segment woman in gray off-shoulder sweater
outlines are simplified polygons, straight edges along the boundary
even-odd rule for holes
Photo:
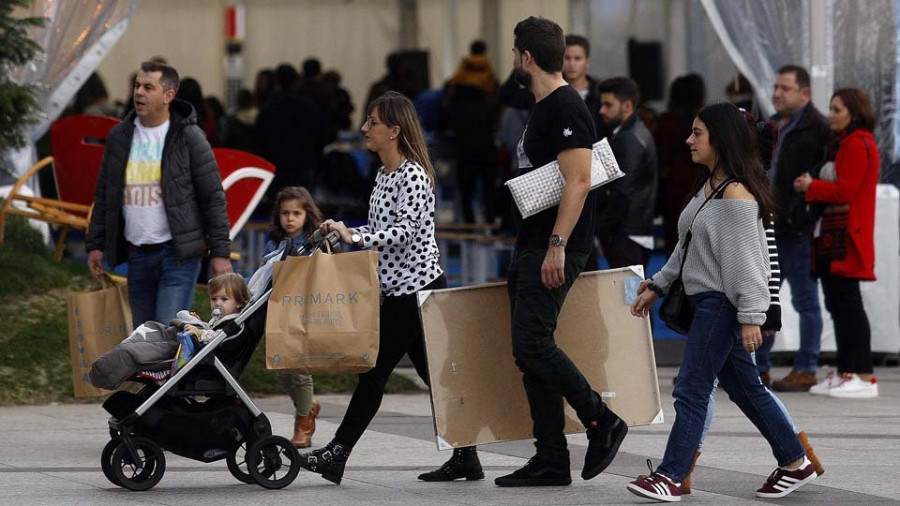
[[[694,121],[692,134],[687,141],[694,162],[706,166],[708,173],[704,182],[682,212],[678,222],[679,240],[674,253],[661,271],[641,284],[631,312],[636,316],[646,316],[655,301],[669,290],[683,268],[682,281],[694,314],[687,337],[684,355],[674,391],[676,416],[662,462],[651,475],[628,484],[628,490],[642,497],[669,502],[680,501],[682,481],[689,473],[701,436],[714,380],[718,377],[719,383],[770,444],[779,466],[757,492],[757,496],[767,498],[784,497],[817,476],[788,418],[761,382],[751,355],[762,343],[760,327],[765,321],[770,299],[768,283],[771,276],[762,217],[771,217],[773,203],[768,184],[755,148],[755,136],[741,112],[734,105],[715,104],[702,110]],[[689,236],[691,241],[685,251],[685,240]]]

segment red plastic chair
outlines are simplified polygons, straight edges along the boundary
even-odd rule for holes
[[[238,150],[216,147],[213,151],[222,177],[226,200],[228,217],[230,225],[230,238],[233,240],[243,227],[262,198],[274,178],[275,166],[269,162],[255,155]]]
[[[79,115],[62,118],[54,122],[50,127],[52,156],[44,158],[19,177],[0,209],[0,245],[3,240],[3,227],[7,215],[19,215],[59,226],[61,230],[54,255],[57,260],[61,257],[65,239],[71,229],[86,231],[89,224],[94,192],[108,133],[121,120],[100,116]],[[50,199],[25,195],[22,191],[27,181],[43,168],[52,164],[58,199]]]

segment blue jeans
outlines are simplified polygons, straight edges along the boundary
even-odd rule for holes
[[[714,382],[718,376],[721,385],[741,410],[767,440],[780,467],[804,457],[804,451],[788,419],[760,380],[756,367],[749,353],[743,349],[736,309],[723,293],[705,292],[688,297],[696,313],[687,338],[683,359],[674,391],[676,417],[668,441],[663,460],[656,471],[680,483],[689,472],[695,454],[700,444]]]
[[[818,282],[811,272],[810,240],[808,236],[789,232],[776,232],[776,240],[782,281],[787,280],[791,288],[792,304],[799,315],[800,345],[792,369],[799,372],[815,372],[818,364],[823,324],[818,292]],[[770,354],[775,339],[764,339],[761,347],[757,352],[757,365],[760,373],[768,372],[771,367]]]
[[[716,398],[716,393],[719,383],[718,379],[716,379],[713,384],[713,388],[710,395],[706,418],[704,424],[701,436],[700,444],[698,446],[698,451],[702,448],[711,426],[715,414]],[[773,392],[769,391],[773,399],[791,424],[795,434],[799,434],[799,430],[793,420],[786,408],[777,396]]]
[[[131,248],[128,263],[128,279],[129,299],[132,311],[133,323],[135,327],[149,320],[157,321],[167,325],[181,309],[192,309],[195,289],[201,266],[201,258],[179,261],[174,245],[170,244],[158,250],[149,252]]]

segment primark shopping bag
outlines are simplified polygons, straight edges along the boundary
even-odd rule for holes
[[[104,275],[100,283],[95,282],[91,290],[86,292],[72,292],[67,295],[69,338],[75,397],[95,397],[107,395],[110,391],[93,387],[90,382],[89,373],[92,363],[130,335],[133,329],[131,313],[128,297],[127,285],[114,283],[108,276]]]
[[[374,367],[378,353],[379,341],[380,287],[377,271],[377,251],[359,251],[339,254],[319,253],[304,257],[288,257],[285,261],[276,263],[273,272],[273,289],[268,303],[266,326],[266,369],[285,370],[305,374],[333,374],[362,373]]]

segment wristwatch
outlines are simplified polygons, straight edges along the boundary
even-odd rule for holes
[[[362,245],[362,236],[355,232],[351,234],[351,241],[353,245],[360,246]]]
[[[664,297],[664,293],[663,291],[659,286],[652,282],[647,285],[647,289],[655,293],[660,297]]]
[[[549,241],[550,246],[559,246],[564,247],[567,245],[567,241],[563,240],[561,236],[557,234],[554,234],[550,236]]]

